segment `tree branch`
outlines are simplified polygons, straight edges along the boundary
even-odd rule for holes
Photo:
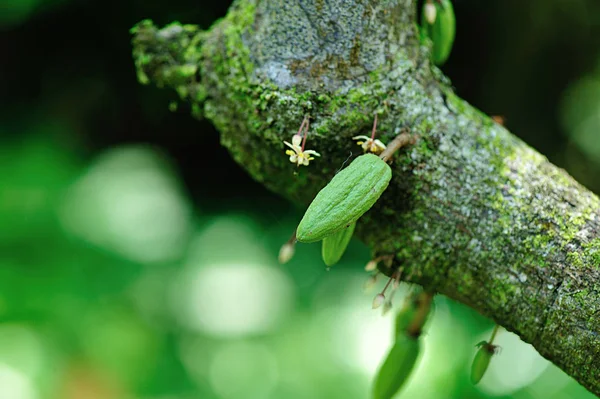
[[[357,234],[378,255],[394,254],[393,268],[404,267],[404,278],[463,302],[516,334],[594,393],[600,394],[600,241],[600,203],[598,198],[502,127],[454,95],[440,72],[429,63],[429,45],[420,42],[415,21],[415,0],[237,0],[226,17],[204,33],[194,26],[175,24],[160,30],[147,21],[134,28],[134,54],[140,80],[174,88],[182,98],[192,103],[193,115],[210,119],[221,132],[221,140],[236,161],[263,185],[299,204],[307,204],[340,167],[351,151],[356,156],[360,148],[350,138],[369,131],[374,111],[380,115],[380,138],[387,143],[405,127],[420,138],[415,145],[401,149],[394,159],[392,183],[376,205],[358,221]],[[282,140],[290,141],[306,113],[312,119],[308,146],[323,155],[301,169],[287,161]]]

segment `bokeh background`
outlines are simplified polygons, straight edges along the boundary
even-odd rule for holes
[[[278,248],[286,241],[302,212],[252,181],[219,145],[218,134],[209,123],[192,120],[184,103],[174,110],[168,109],[176,94],[137,83],[131,56],[129,28],[145,17],[163,25],[174,20],[208,27],[226,12],[229,2],[213,0],[102,0],[0,0],[0,399],[264,399],[367,398],[371,379],[390,343],[392,318],[369,309],[374,292],[363,292],[369,250],[355,240],[341,264],[327,272],[320,259],[318,245],[302,245],[289,265],[277,264]],[[506,126],[590,188],[600,193],[600,3],[593,0],[454,0],[459,25],[455,49],[445,69],[459,94],[489,114],[506,116]],[[438,296],[434,316],[429,325],[422,361],[401,397],[421,399],[481,398],[550,399],[590,398],[594,397],[512,334],[501,332],[498,342],[503,349],[478,387],[467,382],[475,344],[488,336],[493,324],[467,308]]]

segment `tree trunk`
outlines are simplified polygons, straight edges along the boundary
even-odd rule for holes
[[[172,24],[160,30],[146,20],[133,29],[134,56],[141,82],[174,88],[184,100],[191,102],[194,116],[209,118],[221,132],[221,141],[240,164],[261,184],[299,204],[307,204],[349,158],[362,152],[351,137],[369,133],[375,111],[379,114],[379,138],[387,143],[405,127],[418,138],[415,145],[401,150],[394,156],[392,183],[376,205],[359,220],[356,232],[376,255],[394,254],[393,268],[404,268],[404,278],[465,303],[516,334],[590,390],[600,395],[600,300],[597,282],[600,277],[600,199],[499,125],[454,95],[445,77],[429,61],[430,42],[420,40],[416,21],[416,0],[238,0],[226,16],[205,33],[193,25]],[[306,146],[322,154],[307,167],[295,167],[284,153],[283,140],[290,141],[306,114],[311,116],[311,129]]]

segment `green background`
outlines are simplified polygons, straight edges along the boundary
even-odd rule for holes
[[[141,19],[150,18],[160,25],[176,20],[208,27],[226,12],[227,2],[175,0],[168,1],[0,0],[0,351],[0,399],[130,399],[264,399],[367,398],[371,379],[390,345],[392,317],[370,309],[375,290],[363,292],[369,250],[355,239],[341,263],[327,272],[320,258],[320,245],[299,245],[293,261],[281,267],[276,256],[303,212],[264,189],[232,162],[209,123],[192,120],[184,103],[173,112],[168,109],[176,94],[137,83],[131,55],[129,29]],[[454,51],[444,68],[459,94],[489,114],[506,116],[506,126],[597,193],[600,189],[600,4],[594,0],[455,0],[458,25]],[[422,399],[469,398],[567,399],[593,397],[511,333],[501,332],[497,342],[502,350],[477,388],[468,383],[468,373],[476,343],[488,337],[493,324],[470,309],[438,296],[433,317],[428,325],[421,361],[401,397]],[[397,308],[407,288],[403,286],[394,299]]]

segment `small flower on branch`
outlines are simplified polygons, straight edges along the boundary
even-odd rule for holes
[[[286,150],[286,153],[289,157],[290,162],[297,164],[298,168],[301,165],[308,166],[311,160],[314,160],[315,156],[320,157],[319,153],[313,150],[305,150],[306,139],[308,134],[309,126],[308,117],[305,117],[297,134],[292,137],[292,144],[284,140],[284,144],[291,148],[291,150]],[[304,129],[304,133],[302,134],[303,129]]]
[[[386,145],[378,139],[375,139],[376,128],[377,124],[377,113],[375,116],[371,137],[365,136],[366,135],[361,135],[353,137],[353,140],[363,140],[356,143],[362,147],[364,152],[369,152],[378,155],[382,153],[386,148]]]

